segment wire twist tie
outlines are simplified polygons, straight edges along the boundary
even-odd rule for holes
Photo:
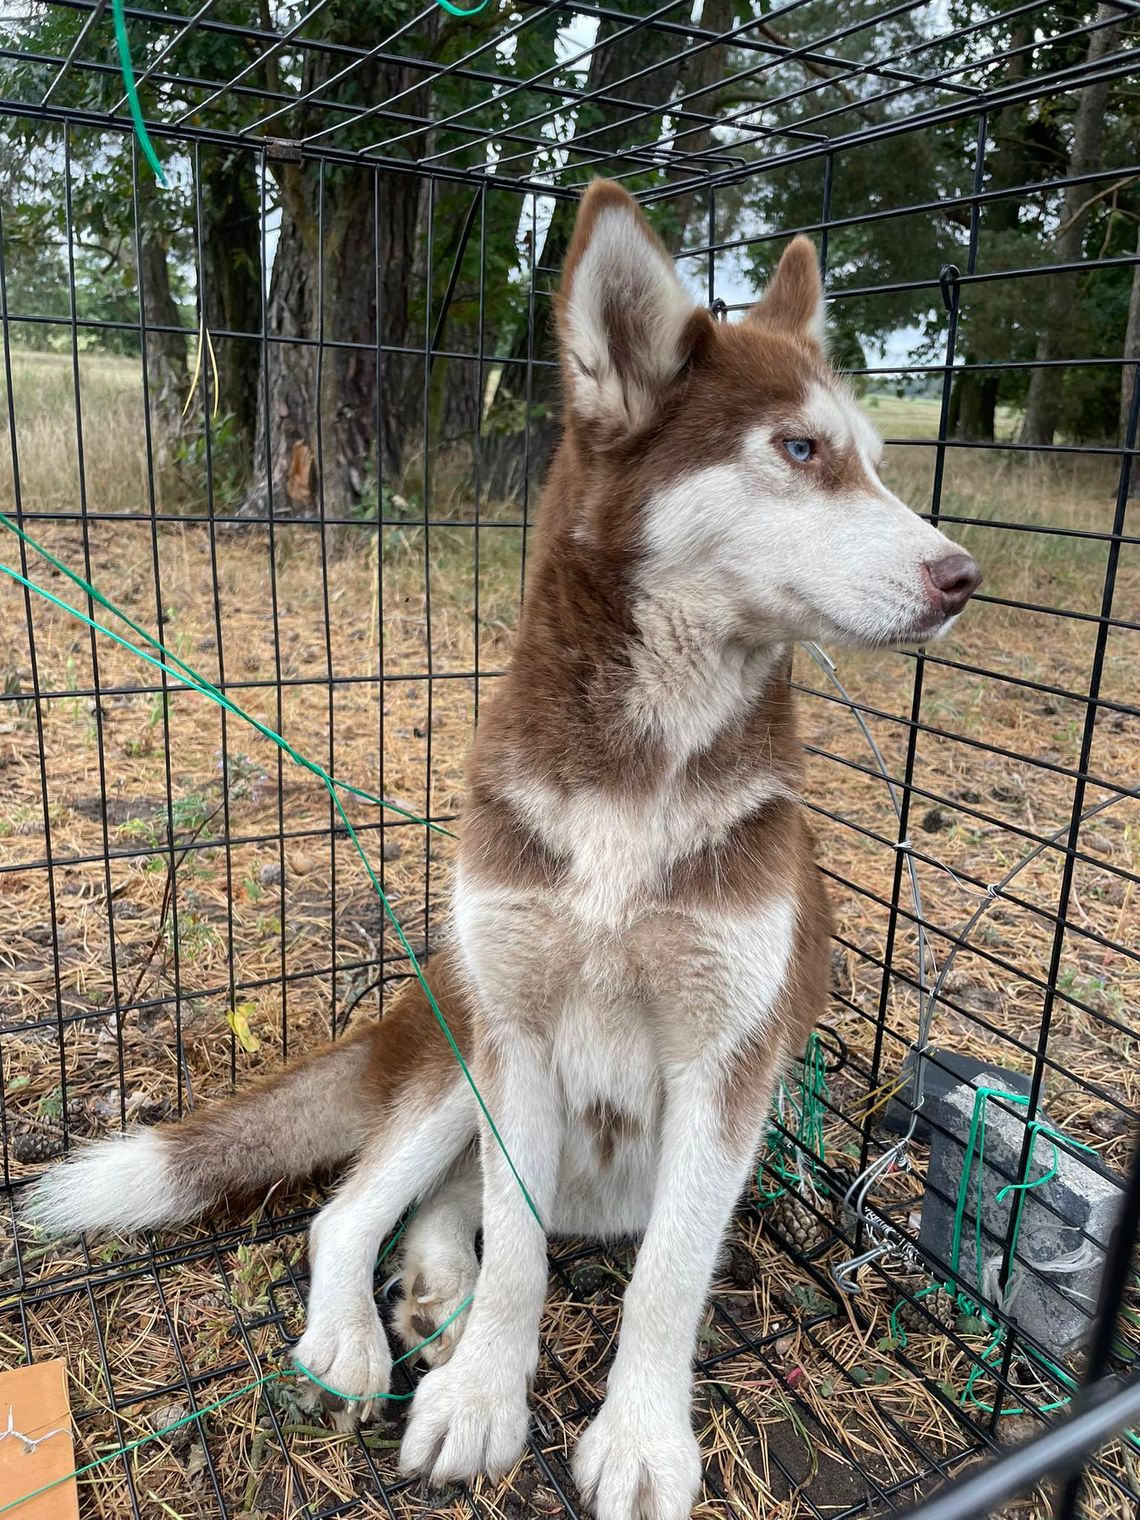
[[[14,1408],[10,1404],[6,1428],[0,1428],[0,1441],[11,1438],[21,1442],[25,1454],[34,1454],[40,1445],[59,1435],[71,1435],[69,1427],[59,1427],[34,1438],[14,1428]]]

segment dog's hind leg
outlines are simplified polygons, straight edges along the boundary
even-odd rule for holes
[[[480,1270],[475,1244],[482,1217],[482,1179],[478,1155],[473,1152],[464,1157],[441,1186],[419,1209],[407,1228],[402,1257],[403,1296],[394,1310],[393,1327],[408,1349],[422,1348],[417,1354],[429,1366],[441,1365],[452,1355],[469,1314],[469,1303]]]
[[[430,1195],[476,1135],[476,1105],[468,1085],[457,1069],[443,1095],[412,1094],[404,1104],[389,1109],[343,1185],[312,1222],[309,1251],[311,1275],[307,1330],[292,1352],[300,1368],[328,1387],[314,1387],[309,1400],[330,1410],[339,1429],[348,1429],[371,1413],[373,1402],[366,1395],[387,1393],[393,1361],[374,1299],[373,1274],[381,1243],[410,1205]],[[341,1400],[330,1389],[352,1397]]]

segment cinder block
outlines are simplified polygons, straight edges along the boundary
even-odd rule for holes
[[[1056,1175],[1025,1192],[1014,1262],[1005,1297],[1005,1311],[1059,1360],[1071,1356],[1086,1339],[1095,1313],[1105,1256],[1122,1196],[1121,1188],[1103,1177],[1080,1158],[1037,1133],[1027,1181],[1044,1177],[1056,1164]],[[979,1163],[977,1149],[972,1162],[963,1219],[958,1273],[982,1300],[994,1305],[1000,1262],[1012,1210],[1017,1206],[1018,1192],[1011,1189],[998,1203],[998,1193],[1016,1181],[1025,1131],[1024,1107],[992,1098],[985,1103],[981,1223],[983,1281],[978,1281],[976,1237]],[[920,1230],[920,1244],[941,1262],[951,1262],[955,1212],[978,1088],[1008,1089],[1001,1074],[990,1070],[923,1104],[932,1128],[930,1160]]]

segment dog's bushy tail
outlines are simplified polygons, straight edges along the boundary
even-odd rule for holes
[[[281,1180],[300,1179],[353,1158],[392,1102],[427,1078],[430,1067],[453,1059],[420,984],[414,980],[400,990],[384,1017],[286,1067],[279,1073],[178,1122],[85,1144],[30,1187],[20,1215],[35,1228],[54,1235],[85,1231],[123,1232],[187,1222],[227,1197],[249,1197]],[[443,954],[434,960],[427,978],[462,1049],[466,1047],[469,1021],[453,993],[443,1000],[450,983]]]

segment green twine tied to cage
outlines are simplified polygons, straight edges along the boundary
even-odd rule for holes
[[[803,1165],[805,1158],[812,1170],[825,1158],[824,1120],[828,1095],[825,1051],[818,1032],[813,1031],[808,1040],[802,1060],[798,1099],[793,1097],[785,1082],[780,1085],[778,1105],[790,1104],[796,1112],[795,1141],[790,1141],[780,1129],[773,1127],[769,1135],[767,1154],[757,1171],[755,1179],[760,1208],[773,1203],[803,1181]],[[769,1187],[764,1177],[766,1170],[781,1179],[775,1187]]]
[[[123,0],[112,0],[113,23],[124,89],[138,142],[153,171],[160,186],[166,189],[167,183],[164,171],[149,137],[144,121],[132,64],[126,27]]]

